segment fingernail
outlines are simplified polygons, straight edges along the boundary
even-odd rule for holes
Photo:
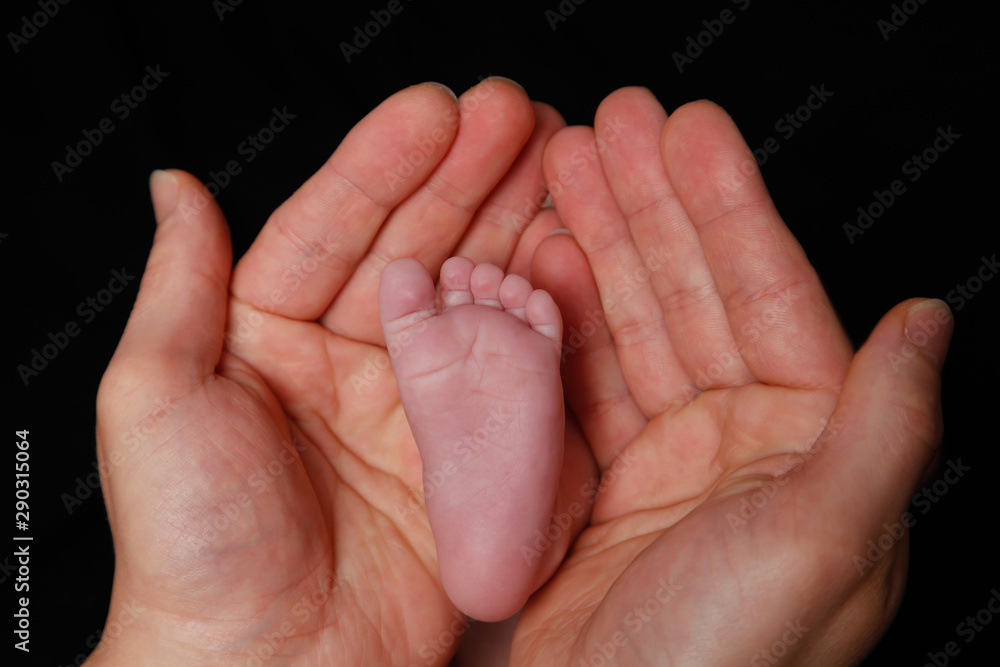
[[[444,91],[456,102],[458,101],[458,98],[451,88],[443,84],[436,82],[430,81],[426,81],[419,85],[427,85],[436,87]]]
[[[502,76],[498,75],[492,75],[483,80],[485,81],[500,81],[509,83],[519,88],[524,92],[524,87],[520,84],[514,80],[507,77]]]
[[[560,234],[569,236],[573,237],[571,231],[565,228],[561,228],[554,230],[547,234],[545,238],[547,238],[556,235],[560,235]]]
[[[949,306],[943,301],[937,298],[923,300],[908,309],[904,331],[904,335],[912,344],[926,353],[936,364],[940,368],[943,362],[951,336],[953,319]]]
[[[176,205],[179,191],[177,178],[172,173],[162,170],[154,170],[150,176],[149,182],[155,217],[158,224],[168,217]]]

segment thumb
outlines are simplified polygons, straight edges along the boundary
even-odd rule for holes
[[[120,341],[97,392],[97,436],[102,483],[111,520],[115,512],[109,485],[111,470],[118,469],[145,440],[150,432],[172,409],[174,398],[188,394],[212,373],[221,356],[231,261],[231,249],[226,224],[216,203],[197,179],[181,170],[153,172],[150,183],[157,226],[152,247],[133,309]]]
[[[98,448],[105,460],[119,461],[138,444],[136,429],[148,428],[163,416],[174,397],[187,394],[213,372],[221,357],[231,261],[231,250],[227,227],[218,206],[196,178],[180,170],[153,172],[150,182],[157,226],[150,255],[142,277],[137,299],[116,351],[102,379],[97,396],[98,428]]]
[[[807,495],[812,502],[827,509],[830,525],[838,526],[849,549],[863,550],[867,540],[881,531],[885,521],[897,521],[908,506],[912,493],[936,455],[943,431],[940,400],[940,375],[954,324],[948,305],[937,299],[911,299],[896,306],[882,319],[852,361],[835,411],[812,451],[812,459],[804,470],[799,491]]]
[[[162,376],[157,381],[173,381],[188,387],[199,382],[214,370],[221,356],[232,257],[228,229],[219,207],[200,182],[188,173],[178,170],[152,172],[150,186],[157,226],[153,244],[134,307],[112,363],[126,367],[139,365]]]

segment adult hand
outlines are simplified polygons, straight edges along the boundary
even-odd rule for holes
[[[98,456],[117,559],[109,622],[119,621],[124,632],[107,633],[87,664],[308,665],[446,663],[467,624],[440,588],[434,544],[422,505],[421,463],[402,411],[381,337],[376,298],[380,269],[394,257],[417,257],[434,273],[452,253],[524,271],[548,221],[527,225],[545,194],[541,170],[542,147],[563,121],[549,107],[533,105],[518,86],[488,79],[456,100],[438,86],[416,85],[389,98],[355,127],[327,163],[272,215],[252,247],[231,273],[231,249],[222,213],[194,177],[176,170],[155,175],[151,184],[158,229],[134,310],[98,393]],[[557,566],[558,553],[551,554],[545,577]]]
[[[772,664],[781,656],[795,664],[846,664],[858,662],[886,629],[901,601],[907,562],[905,511],[914,488],[932,463],[940,437],[939,373],[951,333],[951,316],[942,301],[911,299],[890,310],[855,355],[802,248],[780,219],[751,154],[730,117],[712,103],[695,101],[669,116],[646,89],[622,89],[602,102],[594,128],[564,128],[548,143],[543,164],[559,216],[574,236],[554,235],[539,245],[532,268],[533,284],[552,293],[563,312],[569,354],[564,379],[568,399],[604,476],[591,521],[554,577],[524,608],[514,639],[512,665],[688,665]]]

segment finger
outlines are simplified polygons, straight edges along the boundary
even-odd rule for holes
[[[580,431],[579,425],[572,415],[566,415],[565,446],[551,522],[540,545],[532,545],[533,549],[526,557],[537,555],[538,546],[543,547],[543,554],[532,590],[537,590],[551,578],[553,574],[562,564],[568,550],[583,529],[588,524],[594,499],[591,494],[596,480],[600,478],[600,470],[596,468],[592,455]]]
[[[562,118],[551,106],[533,102],[535,122],[532,134],[508,172],[479,209],[464,236],[454,250],[454,254],[468,257],[479,263],[488,263],[507,268],[521,236],[538,213],[548,194],[542,168],[542,158],[545,146],[555,132],[566,125]]]
[[[234,269],[233,294],[261,310],[301,320],[314,320],[324,312],[354,272],[389,212],[423,182],[449,149],[455,134],[457,113],[454,99],[442,88],[435,85],[417,85],[394,94],[361,120],[348,134],[324,166],[272,214],[250,249]]]
[[[222,349],[231,262],[231,247],[226,223],[215,201],[196,178],[181,170],[155,171],[149,180],[157,224],[153,246],[144,272],[136,302],[112,362],[112,366],[142,368],[150,378],[161,384],[176,383],[187,389],[211,375],[219,362]]]
[[[662,310],[649,279],[651,267],[669,260],[657,254],[666,250],[637,248],[607,181],[599,159],[602,143],[598,142],[591,128],[571,127],[556,133],[547,147],[543,163],[553,199],[560,217],[570,230],[585,254],[597,285],[608,326],[614,341],[622,371],[636,403],[647,417],[662,412],[669,404],[682,400],[682,388],[688,384],[688,378],[667,336]]]
[[[913,299],[896,306],[879,323],[852,361],[831,420],[811,451],[802,455],[802,473],[789,475],[800,506],[819,508],[800,525],[802,538],[814,538],[815,544],[838,545],[832,565],[862,576],[877,564],[865,554],[871,539],[887,551],[883,534],[892,531],[891,542],[898,540],[902,531],[896,529],[925,470],[935,456],[941,439],[940,373],[952,332],[953,321],[948,307],[938,299]]]
[[[906,560],[895,557],[906,545],[905,513],[922,470],[934,455],[941,438],[939,374],[951,331],[951,318],[943,302],[933,300],[919,309],[915,299],[895,307],[878,325],[853,360],[831,419],[809,452],[789,452],[783,475],[759,482],[760,488],[706,502],[650,545],[640,541],[626,570],[603,597],[601,608],[591,619],[589,637],[609,636],[607,628],[620,625],[621,613],[650,593],[637,589],[668,573],[688,575],[680,583],[681,595],[666,608],[714,619],[746,610],[746,600],[769,599],[756,607],[753,622],[738,628],[723,648],[712,653],[728,665],[765,643],[760,638],[794,619],[806,628],[823,628],[819,641],[830,654],[830,634],[859,620],[876,629],[890,619],[900,601]],[[799,591],[823,589],[822,601],[804,604]],[[727,544],[726,550],[693,548],[692,545]],[[658,617],[661,631],[668,632],[670,614]],[[809,665],[816,646],[809,646],[801,655]],[[706,624],[693,623],[695,633]],[[779,579],[782,593],[774,595]],[[732,595],[734,582],[740,594]]]
[[[383,342],[378,321],[376,299],[379,275],[386,264],[395,258],[410,257],[419,259],[435,277],[441,265],[452,252],[479,206],[507,171],[532,132],[533,113],[530,101],[520,87],[504,80],[485,80],[461,96],[460,103],[461,113],[452,114],[452,121],[459,124],[456,137],[449,151],[419,189],[391,212],[374,242],[343,289],[320,320],[328,329],[354,339],[374,343]]]
[[[708,388],[742,385],[754,379],[735,350],[735,341],[695,229],[669,181],[661,156],[658,138],[668,115],[646,88],[625,88],[609,95],[600,105],[594,122],[597,127],[628,126],[618,141],[610,142],[600,158],[615,198],[626,220],[635,243],[639,248],[658,249],[666,260],[650,268],[649,277],[663,310],[666,329],[692,385],[686,393],[688,397]]]
[[[567,402],[578,421],[600,469],[605,470],[618,454],[645,426],[647,421],[631,396],[620,366],[612,337],[605,324],[600,298],[587,259],[572,237],[558,233],[544,240],[538,247],[532,267],[535,288],[547,290],[559,307],[564,323],[562,354],[563,364],[563,384]]]
[[[719,106],[704,101],[686,104],[668,118],[661,134],[661,150],[669,179],[695,227],[742,358],[754,376],[765,383],[801,387],[827,387],[840,385],[851,356],[851,347],[816,274],[799,245],[778,214],[765,187],[752,154],[732,120]]]
[[[555,209],[546,207],[540,210],[535,217],[524,230],[513,252],[507,268],[507,272],[520,275],[532,282],[531,266],[535,252],[541,242],[550,234],[559,229],[563,229],[568,235],[569,231],[564,229]]]

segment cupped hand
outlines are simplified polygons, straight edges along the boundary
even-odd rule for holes
[[[115,544],[116,566],[109,622],[128,617],[122,633],[107,633],[88,663],[198,665],[444,664],[469,624],[443,593],[425,511],[420,459],[404,417],[381,335],[376,298],[380,269],[395,257],[417,257],[433,274],[452,253],[526,272],[532,250],[552,220],[530,221],[545,195],[541,169],[542,147],[563,121],[552,109],[532,104],[517,85],[489,79],[456,100],[436,85],[413,86],[389,98],[355,127],[326,164],[271,216],[255,243],[231,273],[231,249],[222,213],[194,177],[177,170],[155,174],[151,183],[158,227],[139,295],[124,335],[103,379],[98,396],[98,446],[105,497]],[[553,551],[546,576],[558,563]]]
[[[547,146],[543,165],[559,216],[574,236],[554,235],[538,246],[532,269],[533,283],[554,295],[565,319],[566,396],[603,474],[599,489],[580,488],[582,502],[593,503],[593,518],[554,577],[524,608],[514,639],[512,665],[635,665],[848,664],[858,662],[884,632],[901,601],[907,561],[904,513],[919,478],[928,471],[940,439],[939,372],[951,333],[951,315],[941,301],[912,299],[890,310],[855,354],[813,269],[774,207],[748,148],[726,112],[706,101],[686,104],[669,117],[646,89],[622,89],[602,102],[593,128],[573,127],[559,131]]]

